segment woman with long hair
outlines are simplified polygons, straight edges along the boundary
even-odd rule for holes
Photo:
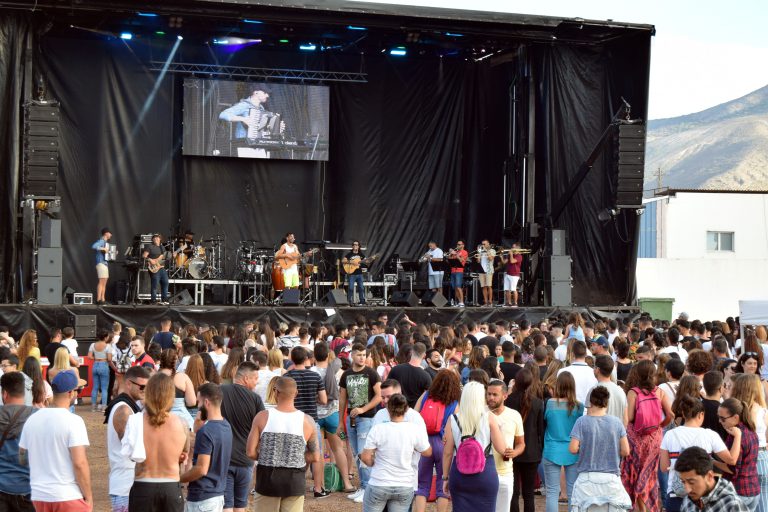
[[[658,480],[658,474],[662,428],[671,422],[674,416],[668,399],[664,392],[656,386],[655,376],[656,370],[653,362],[643,359],[631,369],[626,382],[628,423],[627,428],[627,436],[632,449],[629,456],[623,460],[621,476],[623,484],[633,503],[633,510],[642,512],[646,510],[653,512],[660,512],[660,500]]]
[[[742,502],[751,512],[755,512],[758,508],[761,500],[759,478],[757,469],[759,444],[754,424],[751,420],[751,415],[747,404],[734,398],[729,398],[722,403],[718,409],[719,420],[728,434],[725,443],[732,453],[740,449],[740,456],[736,457],[730,465],[730,473],[725,472],[723,477],[730,481]]]
[[[513,460],[514,478],[514,488],[511,503],[511,512],[519,512],[519,500],[522,493],[524,512],[535,512],[535,497],[534,493],[537,470],[542,458],[544,438],[544,426],[543,403],[535,390],[539,372],[538,369],[531,371],[529,362],[525,367],[516,374],[512,391],[505,402],[506,406],[519,412],[523,419],[524,431],[525,450]]]
[[[558,359],[555,359],[550,362],[542,379],[542,396],[544,399],[548,399],[554,396],[555,389],[559,370],[565,367],[564,362]]]
[[[572,312],[568,315],[567,324],[563,332],[566,339],[570,340],[572,338],[578,339],[580,341],[584,342],[585,338],[583,329],[584,327],[584,321],[581,315],[577,312]]]
[[[91,371],[92,378],[91,411],[105,411],[108,402],[109,376],[109,364],[112,359],[112,352],[107,341],[111,339],[111,333],[105,330],[100,330],[97,341],[90,345],[88,352],[88,357],[93,361]],[[101,404],[98,403],[99,391],[101,394]]]
[[[43,378],[40,364],[36,358],[32,357],[27,357],[22,367],[22,372],[32,379],[32,392],[33,406],[37,408],[45,408],[53,397],[53,393],[51,387]]]
[[[446,423],[458,406],[458,401],[461,396],[461,387],[458,375],[453,370],[441,369],[437,373],[428,390],[417,401],[415,408],[423,417],[430,418],[441,425],[440,431],[427,431],[432,451],[431,456],[422,456],[419,461],[418,478],[418,488],[415,494],[413,505],[414,512],[424,512],[432,481],[433,469],[437,477],[437,482],[442,481],[443,471],[442,459],[443,455],[443,439]],[[438,486],[436,490],[438,512],[445,512],[448,507],[448,500],[443,491],[442,486]],[[441,410],[442,414],[436,417]]]
[[[236,346],[230,350],[227,361],[223,366],[221,371],[222,384],[232,384],[238,367],[244,360],[245,354],[242,347]]]
[[[486,405],[484,385],[476,382],[469,382],[463,388],[460,400],[458,413],[451,416],[445,430],[445,444],[443,448],[443,493],[452,500],[452,511],[457,512],[495,511],[499,482],[495,464],[492,454],[488,453],[485,459],[484,469],[480,473],[464,474],[459,471],[454,456],[464,436],[473,436],[482,447],[492,446],[498,453],[506,455],[513,449],[508,447],[494,415],[490,413]]]
[[[70,353],[66,347],[60,347],[55,353],[53,365],[49,366],[46,376],[49,382],[53,380],[57,374],[63,371],[72,371],[76,376],[78,371],[71,367],[70,360]]]
[[[617,381],[625,382],[634,363],[629,357],[630,351],[630,345],[624,341],[619,341],[615,343],[617,360],[616,358],[616,363]]]
[[[558,512],[561,470],[565,470],[566,486],[566,494],[570,501],[573,485],[578,475],[574,469],[579,457],[569,452],[570,433],[577,419],[583,415],[584,405],[576,400],[576,387],[573,375],[569,372],[562,372],[557,377],[552,396],[545,404],[544,411],[544,420],[546,425],[544,433],[544,446],[542,454],[542,463],[545,475],[546,497],[546,512]]]
[[[208,382],[216,384],[221,384],[221,377],[216,369],[215,364],[210,354],[206,352],[198,355],[202,358],[205,380]]]
[[[37,332],[33,329],[27,329],[19,340],[16,354],[19,360],[19,366],[22,368],[27,357],[33,357],[40,361],[40,350],[38,345]]]
[[[768,415],[763,387],[759,377],[751,374],[737,374],[732,379],[733,385],[731,391],[731,397],[744,403],[750,414],[749,419],[757,436],[759,451],[758,450],[757,467],[758,480],[760,487],[760,497],[757,509],[760,512],[768,511],[768,445],[766,438]]]
[[[679,381],[675,394],[675,397],[671,404],[671,408],[673,412],[675,425],[680,425],[684,422],[684,417],[679,407],[682,399],[689,398],[700,400],[701,398],[701,386],[697,378],[690,375],[682,377]]]
[[[693,446],[700,447],[710,454],[716,454],[723,463],[732,465],[737,462],[740,452],[740,444],[736,444],[730,451],[718,434],[710,429],[703,428],[705,413],[703,402],[695,397],[689,396],[677,396],[676,401],[677,412],[683,420],[683,424],[666,432],[663,437],[660,452],[660,471],[668,474],[668,486],[664,498],[664,507],[667,512],[679,512],[684,497],[681,492],[682,483],[674,468],[677,457],[683,450]]]
[[[481,369],[487,373],[490,380],[499,379],[503,381],[503,375],[499,369],[499,363],[497,357],[493,356],[488,356],[483,359],[481,365]]]
[[[205,375],[204,363],[200,354],[194,354],[190,356],[184,372],[189,378],[192,383],[195,396],[197,396],[197,392],[202,385],[208,382]],[[194,418],[198,410],[196,403],[193,407],[186,406],[191,416]]]
[[[170,412],[175,414],[192,430],[194,420],[188,409],[196,406],[197,399],[193,384],[188,375],[176,372],[177,360],[178,356],[176,350],[172,349],[166,349],[162,351],[160,358],[160,367],[159,372],[167,375],[172,378],[175,389],[174,402]]]
[[[761,348],[758,352],[754,351],[745,352],[738,358],[735,371],[738,373],[750,375],[756,375],[760,378],[762,366],[762,352]],[[762,380],[761,383],[765,402],[765,397],[768,397],[768,382]]]
[[[481,345],[477,345],[471,349],[467,366],[461,371],[461,378],[462,384],[466,384],[469,378],[469,371],[476,369],[480,369],[486,353],[485,351],[487,348]]]

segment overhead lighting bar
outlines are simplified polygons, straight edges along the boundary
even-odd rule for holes
[[[127,40],[132,40],[133,36],[133,34],[129,32],[122,32],[120,35],[120,39]]]
[[[336,82],[367,83],[367,74],[362,72],[326,71],[319,71],[292,69],[268,68],[254,68],[238,66],[226,66],[209,64],[189,63],[168,63],[161,61],[151,61],[149,67],[151,71],[192,75],[232,77],[265,80],[294,80],[304,82]]]
[[[363,27],[348,25],[347,28],[349,30],[361,31],[365,31],[368,29],[364,27]]]
[[[311,43],[307,44],[303,44],[299,46],[299,49],[303,51],[314,51],[318,48],[315,44]]]
[[[407,55],[407,51],[405,47],[398,47],[390,50],[390,55],[395,56],[405,56]]]

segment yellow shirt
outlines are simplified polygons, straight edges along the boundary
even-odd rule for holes
[[[505,439],[506,443],[509,448],[514,447],[514,438],[524,436],[523,421],[519,412],[504,406],[503,412],[498,415],[494,414],[496,421],[500,428]],[[492,450],[498,474],[504,476],[513,474],[513,459],[505,461],[502,454],[499,454],[495,449]]]

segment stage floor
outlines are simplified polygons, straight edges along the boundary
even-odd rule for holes
[[[612,318],[638,315],[639,311],[636,307],[610,306],[582,308],[526,307],[509,308],[497,307],[438,308],[430,307],[357,307],[346,306],[325,308],[319,307],[285,306],[236,306],[224,305],[188,306],[172,305],[168,306],[152,305],[70,305],[0,304],[0,325],[8,325],[13,335],[18,339],[23,331],[30,328],[37,329],[40,343],[47,342],[49,330],[55,327],[76,326],[78,316],[85,315],[96,316],[96,327],[111,329],[112,322],[117,321],[124,326],[131,326],[140,332],[147,325],[159,325],[160,319],[167,316],[183,324],[204,322],[210,325],[269,320],[273,324],[283,321],[343,323],[353,323],[360,317],[370,320],[376,319],[381,313],[387,313],[390,324],[406,316],[416,323],[436,323],[440,325],[451,325],[469,319],[476,321],[495,321],[503,319],[518,322],[524,318],[532,322],[563,312],[578,310],[594,317]],[[80,336],[75,336],[79,339],[87,339]]]

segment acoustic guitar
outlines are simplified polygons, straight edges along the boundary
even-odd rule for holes
[[[280,257],[274,259],[283,270],[288,270],[294,266],[300,259],[305,258],[320,251],[318,248],[314,248],[304,253],[299,253],[286,254]],[[298,254],[298,258],[292,256],[297,254]]]
[[[353,256],[348,262],[343,264],[343,267],[346,274],[352,274],[364,264],[368,265],[380,257],[379,253],[375,254],[375,255],[362,259],[358,256]]]

